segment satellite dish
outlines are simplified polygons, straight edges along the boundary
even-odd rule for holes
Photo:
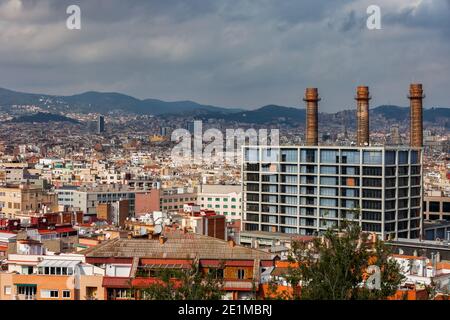
[[[18,224],[18,222],[16,220],[14,223],[14,226],[17,226]]]
[[[47,220],[46,218],[43,218],[42,221],[43,222],[45,223]]]
[[[156,234],[160,234],[162,232],[162,228],[161,224],[157,224],[156,226],[155,224],[154,231],[153,233]]]

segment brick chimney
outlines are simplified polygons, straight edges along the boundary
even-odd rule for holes
[[[423,99],[425,96],[423,93],[422,84],[410,84],[409,96],[408,97],[410,101],[410,147],[423,148]]]
[[[369,117],[369,101],[371,98],[369,94],[369,87],[365,86],[358,86],[356,95],[355,99],[357,102],[357,146],[369,146],[370,144]]]
[[[317,88],[306,88],[304,100],[306,103],[306,145],[311,146],[318,146],[318,103],[321,99],[319,97]]]

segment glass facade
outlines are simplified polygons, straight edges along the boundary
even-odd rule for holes
[[[384,238],[399,237],[414,238],[420,234],[421,222],[420,213],[422,209],[421,160],[419,151],[402,147],[286,147],[276,148],[268,152],[250,147],[244,150],[243,177],[244,190],[243,205],[243,222],[245,230],[292,233],[307,235],[321,234],[329,228],[337,228],[344,219],[358,221],[364,232],[377,232]]]

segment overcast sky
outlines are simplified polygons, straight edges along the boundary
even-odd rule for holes
[[[81,0],[0,0],[0,87],[22,91],[66,95],[92,90],[121,92],[140,98],[157,98],[165,100],[190,100],[214,105],[253,108],[269,104],[304,107],[301,98],[306,86],[318,87],[322,97],[321,110],[328,112],[354,107],[354,88],[360,84],[370,86],[373,105],[388,104],[408,105],[407,94],[409,82],[423,82],[427,97],[425,105],[450,107],[450,0],[162,0]],[[81,7],[81,30],[67,30],[66,25],[66,7],[75,3]],[[367,7],[372,4],[381,6],[382,30],[367,30]]]

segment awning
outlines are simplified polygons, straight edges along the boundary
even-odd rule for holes
[[[16,286],[21,287],[37,287],[37,285],[35,284],[15,284]]]
[[[55,260],[51,259],[53,260],[44,260],[37,265],[37,267],[64,267],[68,268],[72,267],[73,268],[80,263],[81,263],[81,261],[67,260]]]

